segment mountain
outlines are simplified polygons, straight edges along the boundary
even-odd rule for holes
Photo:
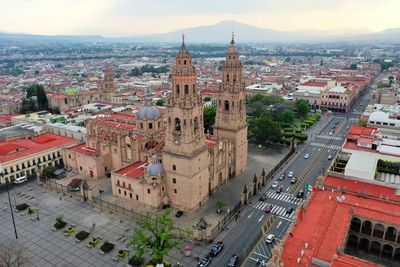
[[[315,38],[307,34],[294,32],[287,32],[261,28],[246,24],[231,20],[227,21],[223,21],[214,25],[210,25],[183,29],[167,33],[155,34],[151,35],[141,36],[141,39],[148,41],[167,42],[176,42],[181,39],[183,32],[187,37],[188,42],[197,43],[227,43],[231,38],[233,31],[236,37],[242,43],[255,42],[259,43],[272,42],[292,42],[301,41],[308,37]]]
[[[230,41],[233,31],[239,43],[286,43],[290,42],[294,43],[325,42],[361,42],[400,43],[400,28],[388,29],[380,32],[370,33],[362,33],[364,30],[342,29],[322,31],[318,30],[280,31],[257,27],[232,20],[228,20],[212,25],[188,28],[166,33],[127,37],[113,38],[109,38],[98,35],[62,35],[56,36],[21,34],[13,34],[0,31],[0,42],[66,42],[70,43],[79,42],[120,42],[179,43],[183,33],[186,35],[188,43],[226,43]]]

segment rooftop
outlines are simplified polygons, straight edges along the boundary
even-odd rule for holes
[[[0,162],[4,163],[25,157],[51,149],[58,148],[67,145],[75,143],[76,141],[75,139],[55,134],[48,133],[39,136],[32,139],[25,139],[17,141],[4,142],[0,143]]]
[[[354,215],[388,223],[393,225],[400,223],[400,197],[395,195],[394,189],[358,181],[347,180],[342,178],[332,177],[326,177],[324,181],[326,190],[320,190],[312,194],[307,209],[300,211],[297,221],[289,236],[284,240],[281,258],[285,266],[311,266],[312,259],[319,259],[332,265],[329,266],[379,266],[379,265],[348,255],[336,252],[338,247],[344,248],[349,225],[352,216]],[[342,193],[337,187],[346,188],[346,193]],[[304,256],[301,256],[301,250],[304,250]],[[300,257],[300,265],[296,262]],[[305,248],[305,243],[308,243],[308,248]],[[362,191],[362,195],[357,192]]]
[[[95,155],[96,150],[91,148],[86,147],[86,144],[81,144],[74,146],[68,149],[74,151],[76,151],[75,152],[89,156],[93,156],[94,153]]]
[[[139,161],[135,163],[134,163],[115,172],[117,174],[128,177],[129,178],[136,179],[143,175],[145,173],[148,163],[146,162]]]

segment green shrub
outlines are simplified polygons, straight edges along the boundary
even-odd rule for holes
[[[131,266],[138,267],[142,266],[144,260],[143,257],[139,257],[135,255],[131,257],[128,262]]]
[[[103,244],[100,248],[100,250],[104,252],[105,253],[106,253],[110,251],[114,248],[114,244],[110,243],[109,241],[105,240]]]
[[[30,207],[27,203],[23,203],[18,205],[17,204],[16,208],[18,211],[22,211],[28,208],[29,207]]]
[[[79,241],[86,239],[89,235],[89,233],[85,231],[83,231],[83,230],[79,232],[75,235],[76,239],[81,240]]]

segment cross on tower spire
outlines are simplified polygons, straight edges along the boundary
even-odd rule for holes
[[[231,45],[234,45],[235,43],[234,37],[235,37],[233,30],[232,32],[232,36]]]
[[[183,32],[182,37],[182,47],[185,47],[185,36]]]

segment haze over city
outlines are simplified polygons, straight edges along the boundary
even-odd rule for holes
[[[400,261],[400,0],[394,0],[212,0],[0,0],[0,267],[86,267],[91,266],[142,267],[350,267],[399,267]]]
[[[400,27],[400,18],[397,13],[400,8],[400,2],[395,0],[334,0],[330,1],[298,0],[277,1],[267,0],[257,0],[243,1],[237,0],[201,1],[173,0],[169,1],[155,0],[150,3],[146,1],[114,0],[1,0],[0,19],[0,30],[9,32],[18,33],[53,35],[78,35],[83,34],[111,36],[115,37],[152,34],[173,31],[180,29],[214,24],[226,20],[234,20],[259,27],[282,31],[315,30],[333,34],[365,33]]]

